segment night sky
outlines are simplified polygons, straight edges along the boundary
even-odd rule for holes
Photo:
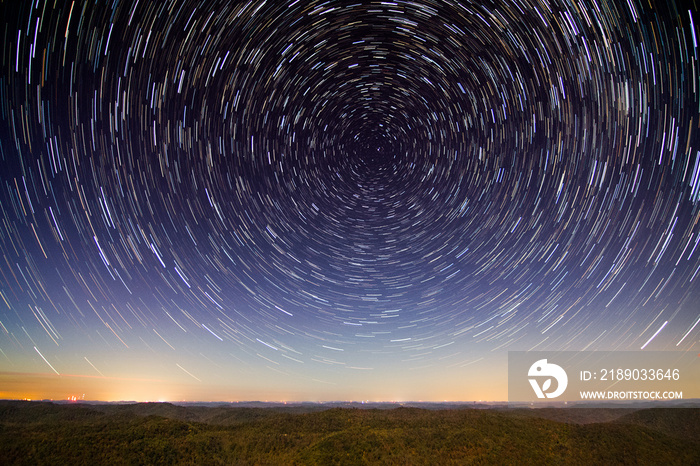
[[[437,1],[138,1],[4,1],[0,6],[2,45],[0,60],[0,397],[129,400],[505,400],[508,350],[647,350],[700,351],[700,14],[698,5],[614,0],[477,2]]]

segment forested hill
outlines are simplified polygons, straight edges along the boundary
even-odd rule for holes
[[[164,403],[117,405],[58,404],[39,402],[0,401],[0,464],[463,464],[467,463],[486,464],[700,464],[700,408],[611,409],[595,408],[532,409],[461,409],[431,410],[416,408],[372,409],[304,407],[280,408],[185,407]]]

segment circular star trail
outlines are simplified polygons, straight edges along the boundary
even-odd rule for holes
[[[192,382],[210,380],[199,364],[214,364],[223,373],[236,364],[260,365],[290,375],[333,383],[344,369],[460,367],[486,353],[531,349],[690,349],[699,342],[700,254],[700,117],[697,9],[668,2],[561,1],[462,2],[450,1],[142,2],[26,2],[4,9],[0,120],[2,167],[0,245],[0,345],[3,370],[110,375],[113,362],[129,354],[145,354]]]

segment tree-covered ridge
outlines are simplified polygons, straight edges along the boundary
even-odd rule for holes
[[[700,428],[700,409],[653,409],[621,411],[615,420],[582,424],[545,419],[555,415],[552,411],[524,410],[469,409],[429,410],[414,408],[378,409],[356,409],[336,408],[308,412],[269,408],[209,408],[176,406],[168,404],[108,405],[57,405],[49,403],[0,402],[0,464],[502,464],[700,464],[700,442],[696,434]],[[585,415],[590,421],[595,413],[593,409]],[[609,415],[600,410],[603,418]]]

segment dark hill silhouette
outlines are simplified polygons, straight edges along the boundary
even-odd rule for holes
[[[390,409],[324,408],[320,405],[264,408],[181,406],[165,403],[115,404],[56,404],[41,402],[0,401],[0,463],[5,464],[452,464],[700,464],[700,408],[608,409],[604,408],[484,409],[459,408],[442,410],[401,407]]]

